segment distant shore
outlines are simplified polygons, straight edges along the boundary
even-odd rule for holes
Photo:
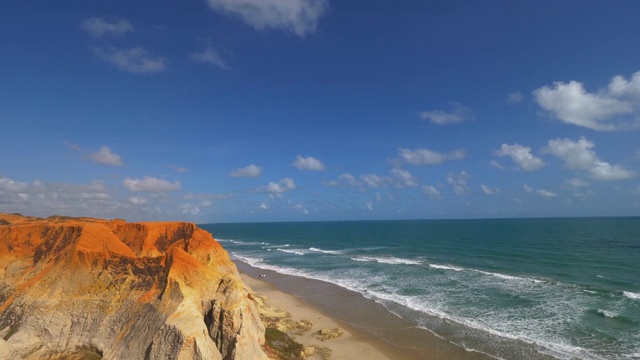
[[[484,355],[466,351],[443,340],[422,329],[417,328],[383,309],[379,304],[331,284],[281,274],[271,271],[256,268],[238,260],[234,260],[241,274],[243,281],[258,294],[265,295],[269,306],[280,308],[288,312],[294,321],[307,320],[313,322],[313,328],[303,334],[293,335],[294,339],[306,346],[326,347],[331,349],[332,359],[423,359],[427,360],[444,359],[492,359]],[[322,329],[339,329],[343,331],[343,335],[331,340],[321,341],[313,334]],[[265,278],[260,278],[260,274],[265,274]]]

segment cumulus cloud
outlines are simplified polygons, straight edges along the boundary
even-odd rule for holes
[[[540,196],[547,197],[557,197],[558,195],[559,194],[543,189],[538,189],[540,190],[536,190],[536,193],[540,195]]]
[[[242,168],[240,168],[235,170],[230,173],[230,176],[235,177],[252,178],[256,178],[260,177],[262,172],[262,168],[259,166],[252,164]]]
[[[273,197],[281,197],[283,193],[290,191],[295,189],[296,187],[294,180],[290,178],[284,178],[277,182],[271,182],[267,185],[265,187],[261,188],[261,192],[265,192],[269,193]]]
[[[391,169],[390,173],[396,180],[396,187],[400,188],[413,187],[418,186],[418,181],[409,171],[398,169]]]
[[[462,171],[458,174],[454,173],[449,173],[447,176],[447,181],[450,185],[456,195],[461,196],[470,193],[470,189],[467,183],[469,176],[466,172]]]
[[[365,174],[360,177],[367,185],[373,188],[384,188],[388,187],[389,184],[393,182],[393,181],[390,177],[379,176],[375,174]]]
[[[138,74],[162,72],[166,69],[167,61],[165,58],[157,56],[150,55],[148,51],[142,48],[138,47],[127,49],[112,48],[107,49],[101,48],[94,48],[95,55],[117,67],[118,69],[126,72]]]
[[[579,178],[573,178],[565,181],[565,184],[571,187],[578,188],[590,187],[590,183],[586,181]]]
[[[429,121],[432,123],[440,125],[462,122],[473,118],[473,113],[470,108],[467,107],[455,102],[450,103],[454,109],[450,112],[443,111],[441,110],[423,111],[419,113],[420,119],[424,121]]]
[[[316,171],[321,171],[325,170],[325,165],[319,160],[313,157],[309,156],[310,157],[305,157],[298,155],[292,164],[295,167],[301,170]]]
[[[103,146],[96,152],[88,154],[88,158],[94,163],[112,166],[122,166],[123,164],[121,157],[113,152],[109,147]]]
[[[343,187],[350,186],[357,187],[361,186],[361,183],[352,175],[348,173],[344,173],[340,175],[339,174],[338,180],[332,180],[328,182],[324,182],[324,185],[332,187]]]
[[[270,29],[274,29],[290,31],[303,38],[307,33],[313,33],[317,28],[318,22],[320,18],[328,9],[328,2],[325,0],[272,0],[207,0],[210,7],[215,11],[223,14],[241,19],[248,25],[259,31]]]
[[[25,191],[29,186],[27,183],[19,181],[15,181],[8,178],[2,177],[0,177],[0,191],[4,191],[14,193]]]
[[[522,102],[523,98],[523,95],[519,92],[512,92],[514,93],[509,93],[507,96],[507,102],[511,104],[516,103]]]
[[[198,207],[191,204],[184,204],[180,206],[180,209],[182,214],[193,215],[193,216],[202,214],[201,213],[201,209]]]
[[[122,181],[123,186],[130,191],[143,192],[153,192],[162,193],[180,190],[181,187],[181,183],[177,181],[172,183],[164,179],[146,176],[141,179],[137,178],[127,178]]]
[[[426,165],[437,165],[449,160],[458,160],[463,159],[466,155],[464,150],[460,149],[447,153],[443,153],[423,148],[412,150],[401,148],[397,151],[401,159],[410,164],[419,166]]]
[[[566,168],[575,170],[584,171],[592,179],[598,181],[604,181],[628,179],[635,176],[635,172],[627,169],[619,165],[611,165],[610,163],[600,160],[592,149],[596,145],[592,142],[582,137],[577,142],[566,138],[550,140],[544,151],[551,153],[564,161]]]
[[[226,61],[223,57],[218,50],[209,45],[207,45],[202,52],[194,53],[190,54],[191,60],[195,62],[213,65],[225,70],[230,70],[231,68],[227,65]]]
[[[539,106],[557,119],[563,122],[596,130],[607,131],[621,130],[638,127],[640,123],[640,71],[633,74],[630,80],[618,75],[611,80],[607,87],[592,93],[587,91],[582,83],[577,81],[563,82],[555,82],[551,85],[544,86],[532,92]]]
[[[28,183],[0,177],[0,212],[19,212],[41,216],[48,216],[52,214],[63,214],[73,213],[79,215],[99,215],[114,210],[118,205],[109,189],[100,181],[96,181],[86,184],[74,184],[58,183],[46,184],[39,181]]]
[[[480,186],[483,192],[488,195],[494,195],[499,194],[499,189],[495,187],[490,187],[486,185],[482,184]]]
[[[422,186],[422,190],[425,195],[431,199],[438,199],[442,198],[442,196],[440,192],[433,186],[429,185],[424,185],[426,186]]]
[[[145,205],[149,202],[148,201],[146,198],[138,196],[130,196],[132,197],[128,197],[128,201],[133,205]]]
[[[134,28],[128,20],[115,18],[113,19],[106,19],[98,17],[93,17],[85,19],[80,26],[89,34],[94,37],[111,36],[121,36],[134,30]]]
[[[544,161],[540,158],[536,157],[531,154],[531,148],[517,144],[510,145],[508,144],[502,144],[500,150],[495,151],[494,154],[498,156],[508,156],[525,171],[534,171],[540,168],[545,165]]]

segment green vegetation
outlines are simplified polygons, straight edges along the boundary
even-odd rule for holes
[[[266,328],[265,336],[267,351],[273,355],[277,356],[278,359],[287,360],[295,360],[302,359],[301,354],[304,349],[303,345],[293,340],[290,336],[283,332],[274,328]]]

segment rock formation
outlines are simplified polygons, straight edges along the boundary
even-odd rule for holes
[[[51,217],[46,219],[0,214],[0,359],[267,359],[263,349],[265,330],[249,294],[228,254],[210,234],[190,223],[127,223],[122,220],[105,220],[86,218]]]

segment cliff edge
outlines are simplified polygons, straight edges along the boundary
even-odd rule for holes
[[[56,216],[44,219],[0,213],[0,359],[241,359],[267,359],[262,347],[264,343],[264,328],[247,289],[227,253],[209,233],[190,223],[127,223],[122,220],[104,220],[88,218],[71,218]]]

